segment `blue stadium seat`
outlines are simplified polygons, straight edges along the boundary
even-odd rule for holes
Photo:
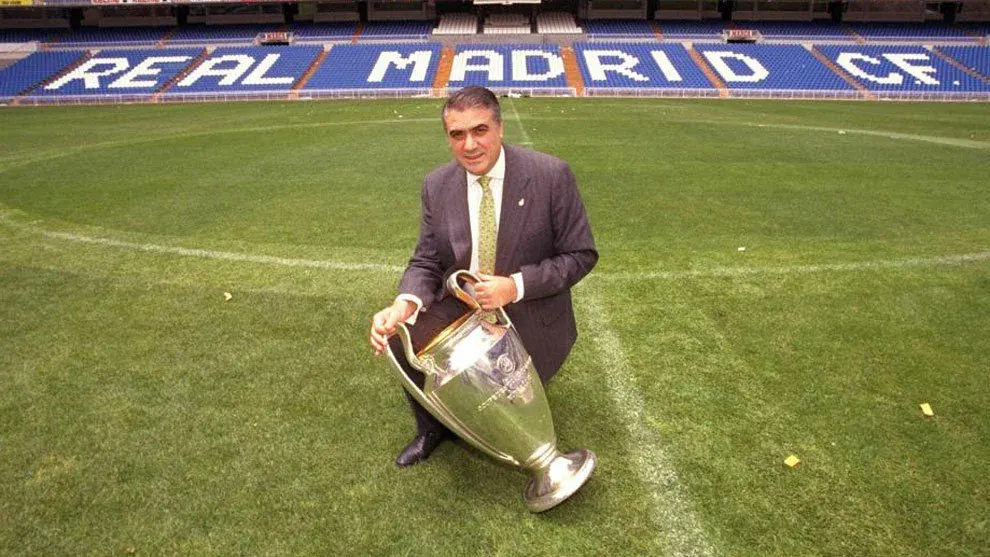
[[[0,29],[0,43],[24,43],[36,41],[39,42],[44,42],[68,31],[65,29]]]
[[[433,22],[429,21],[380,21],[378,22],[368,22],[363,29],[359,38],[379,40],[384,39],[426,39],[432,31],[433,27]]]
[[[458,47],[454,59],[449,83],[449,87],[463,87],[473,85],[479,85],[491,88],[523,88],[527,89],[566,88],[567,84],[563,61],[559,54],[558,47],[539,44],[515,44],[511,45],[471,44]]]
[[[290,30],[294,35],[297,40],[350,40],[356,31],[358,23],[354,22],[296,22],[291,25]]]
[[[651,88],[674,89],[715,89],[690,57],[686,49],[681,44],[669,44],[657,42],[643,43],[600,42],[579,42],[574,45],[585,88],[625,88],[632,89]],[[669,62],[670,67],[661,67],[658,59],[665,64]]]
[[[149,96],[162,87],[200,54],[202,49],[160,49],[106,50],[87,60],[77,68],[44,87],[33,91],[32,96],[45,97],[95,95],[99,96],[134,95]]]
[[[990,79],[990,46],[953,46],[951,47],[940,47],[939,50],[948,55],[968,68],[979,73],[985,78]]]
[[[725,44],[696,44],[695,49],[699,51],[729,89],[789,90],[818,91],[852,90],[850,85],[824,65],[801,45]]]
[[[169,89],[165,96],[174,96],[193,93],[224,93],[237,94],[261,92],[288,91],[299,81],[321,50],[318,46],[259,46],[255,47],[229,47],[217,48],[198,66]]]
[[[271,24],[208,25],[190,25],[178,28],[174,34],[169,38],[169,43],[184,43],[205,44],[212,43],[251,42],[259,33],[283,31],[283,24]]]
[[[779,22],[761,21],[736,21],[733,26],[737,28],[758,30],[765,39],[785,39],[789,40],[812,39],[821,39],[850,40],[854,37],[844,29],[840,24],[829,21],[791,22],[783,21]]]
[[[79,46],[135,45],[153,45],[162,39],[171,28],[163,27],[132,27],[112,28],[84,27],[67,34],[60,36],[56,39],[55,44]]]
[[[931,39],[947,39],[972,40],[967,34],[954,26],[941,23],[919,23],[853,22],[848,25],[858,34],[869,40],[908,40]]]
[[[56,51],[54,52],[35,52],[0,71],[0,98],[11,97],[22,93],[29,88],[39,84],[49,77],[54,75],[73,62],[82,57],[85,51]]]
[[[664,38],[703,39],[717,38],[721,36],[722,32],[725,28],[725,24],[720,20],[682,21],[675,20],[669,21],[666,20],[658,22]]]
[[[932,52],[920,46],[899,46],[895,45],[873,46],[852,46],[822,45],[817,48],[841,68],[871,91],[909,93],[930,93],[951,94],[955,93],[990,92],[990,84],[963,72]]]
[[[590,38],[650,38],[655,36],[652,28],[648,22],[644,20],[582,20],[580,24],[586,35]]]
[[[325,60],[312,76],[303,89],[312,91],[397,89],[426,91],[432,86],[439,60],[442,44],[434,42],[417,44],[350,44],[333,46]]]

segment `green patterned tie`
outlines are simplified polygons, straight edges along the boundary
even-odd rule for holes
[[[495,261],[497,236],[495,215],[494,200],[490,185],[490,176],[480,176],[478,181],[483,191],[480,208],[479,223],[479,243],[478,250],[479,272],[487,274],[493,274]]]

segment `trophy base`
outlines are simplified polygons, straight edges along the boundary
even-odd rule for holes
[[[532,478],[524,493],[524,501],[528,509],[532,512],[542,512],[559,505],[580,489],[590,477],[597,463],[597,458],[594,452],[586,449],[579,449],[568,453],[557,453],[546,466],[531,470]]]

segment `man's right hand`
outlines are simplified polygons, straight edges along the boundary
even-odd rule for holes
[[[379,357],[387,347],[388,341],[388,337],[394,333],[398,323],[406,321],[416,311],[416,304],[410,301],[397,299],[392,305],[376,313],[373,318],[370,335],[370,343],[374,351],[375,357]]]

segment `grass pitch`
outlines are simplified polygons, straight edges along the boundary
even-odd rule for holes
[[[548,389],[562,446],[592,447],[601,459],[595,477],[573,500],[543,515],[529,515],[520,502],[526,478],[459,444],[446,444],[426,464],[399,471],[391,460],[414,431],[405,403],[386,363],[372,359],[366,339],[370,315],[388,302],[417,235],[419,182],[429,169],[448,160],[435,101],[407,101],[9,109],[0,112],[0,553],[14,555],[144,554],[855,555],[987,555],[990,460],[990,334],[990,112],[984,104],[907,104],[802,102],[519,99],[504,104],[506,138],[570,160],[579,179],[601,254],[600,264],[575,292],[581,337],[567,364]],[[926,421],[917,405],[930,402],[937,415]],[[803,461],[793,470],[782,463],[792,453]]]

